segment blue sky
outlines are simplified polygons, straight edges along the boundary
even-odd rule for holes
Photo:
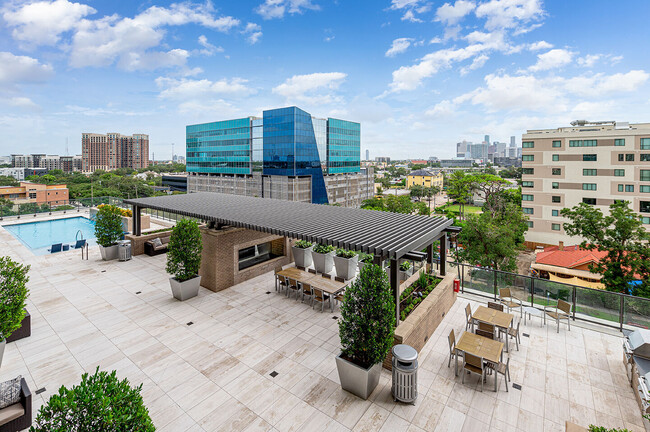
[[[394,158],[449,157],[455,153],[455,143],[463,139],[481,141],[484,134],[502,142],[529,129],[564,126],[576,119],[650,122],[649,74],[646,19],[650,14],[650,1],[630,0],[622,7],[612,7],[612,1],[458,0],[453,2],[414,0],[332,1],[320,0],[277,0],[185,2],[68,0],[9,1],[0,5],[0,154],[31,152],[64,153],[67,137],[70,155],[80,153],[81,132],[149,133],[155,159],[170,158],[172,142],[178,155],[184,153],[185,125],[258,114],[267,108],[296,105],[318,117],[331,116],[362,122],[362,155],[368,148],[372,157],[386,155]]]

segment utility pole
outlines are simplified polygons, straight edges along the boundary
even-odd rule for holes
[[[174,143],[172,143],[172,155],[171,160],[173,164],[174,158],[173,160],[174,156]]]

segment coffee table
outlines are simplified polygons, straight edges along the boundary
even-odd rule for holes
[[[527,306],[523,306],[522,308],[522,312],[524,316],[524,324],[526,324],[526,316],[528,316],[530,320],[533,320],[529,317],[533,315],[540,318],[540,328],[543,324],[544,311],[534,307]]]

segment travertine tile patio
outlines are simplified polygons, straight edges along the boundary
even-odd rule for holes
[[[33,390],[45,387],[44,393],[34,396],[34,415],[43,402],[61,386],[77,384],[82,373],[97,368],[114,370],[134,383],[143,383],[143,396],[159,431],[503,431],[562,431],[566,419],[586,426],[591,423],[643,431],[642,420],[622,365],[621,338],[575,326],[568,333],[564,324],[557,335],[553,326],[540,327],[538,319],[520,328],[531,337],[523,337],[519,351],[511,350],[511,379],[523,387],[506,392],[501,381],[499,393],[493,393],[491,376],[484,392],[478,391],[476,375],[462,384],[447,365],[448,352],[447,335],[452,328],[459,334],[464,330],[464,307],[468,300],[460,298],[420,354],[419,397],[415,405],[395,404],[390,396],[390,372],[383,371],[379,386],[366,402],[340,389],[334,358],[339,349],[335,308],[334,314],[319,312],[275,292],[271,273],[218,293],[202,289],[198,297],[182,303],[172,298],[164,268],[165,256],[139,256],[128,262],[101,262],[97,249],[92,247],[89,261],[82,261],[75,251],[36,258],[4,230],[0,228],[0,245],[4,253],[32,265],[28,308],[32,316],[32,337],[8,345],[0,374],[1,381],[22,373]]]

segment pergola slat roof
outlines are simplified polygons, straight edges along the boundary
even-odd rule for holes
[[[423,248],[439,238],[452,224],[451,220],[444,218],[402,214],[289,201],[207,192],[125,200],[124,203],[138,207],[166,211],[217,223],[238,227],[360,251],[394,259],[399,258],[411,250]]]

